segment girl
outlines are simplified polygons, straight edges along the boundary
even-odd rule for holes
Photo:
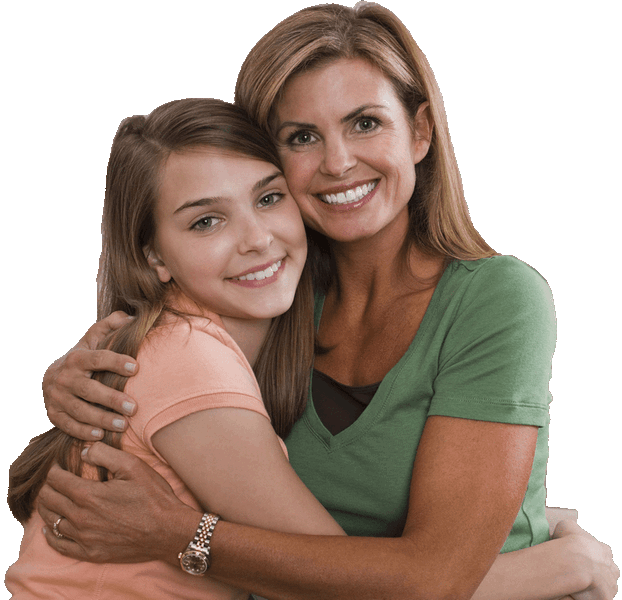
[[[127,391],[142,400],[144,408],[124,435],[110,435],[106,441],[138,456],[164,476],[179,498],[190,506],[213,510],[225,518],[283,531],[334,534],[344,533],[296,476],[286,460],[286,450],[269,423],[284,437],[304,407],[312,348],[312,302],[309,276],[305,269],[306,239],[300,213],[286,186],[273,146],[237,107],[215,100],[182,100],[165,104],[148,115],[125,119],[114,140],[109,161],[102,227],[103,246],[99,278],[98,314],[123,309],[135,318],[105,340],[105,347],[139,357],[143,368],[127,385]],[[211,580],[199,580],[161,561],[132,565],[95,565],[66,558],[49,548],[42,532],[43,523],[34,508],[39,489],[53,461],[80,474],[82,443],[55,428],[35,439],[11,468],[9,502],[14,515],[26,526],[20,557],[7,573],[6,583],[15,598],[246,598],[249,593]],[[192,548],[184,559],[187,570],[195,570],[208,551]],[[127,379],[108,374],[101,378],[122,390]],[[94,470],[86,469],[81,475],[96,478]],[[213,527],[216,519],[206,516],[206,523]],[[271,402],[263,405],[260,390]]]

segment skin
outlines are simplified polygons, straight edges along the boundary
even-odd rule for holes
[[[171,154],[163,168],[161,187],[155,212],[156,232],[153,249],[148,249],[150,263],[164,284],[173,280],[184,295],[200,306],[207,306],[222,317],[226,328],[252,362],[274,316],[282,314],[291,306],[306,257],[306,239],[302,220],[281,173],[274,165],[242,156],[203,149]],[[282,265],[272,277],[244,281],[239,278],[253,272],[262,272],[279,261]]]
[[[336,262],[337,282],[327,293],[319,333],[319,342],[331,351],[316,357],[316,368],[346,385],[365,385],[379,382],[402,356],[414,338],[434,291],[433,282],[442,274],[443,260],[425,256],[415,248],[408,258],[413,277],[405,277],[398,256],[408,229],[408,203],[416,182],[414,166],[427,155],[432,129],[427,103],[420,107],[412,124],[388,79],[363,60],[342,60],[293,79],[287,86],[276,114],[279,122],[277,140],[286,178],[306,222],[332,239],[331,249]],[[368,202],[345,211],[321,201],[321,195],[352,187],[361,182],[377,182]],[[405,319],[396,320],[392,317],[397,307]]]
[[[321,343],[334,348],[315,365],[342,383],[357,385],[376,382],[393,366],[418,329],[442,261],[424,256],[415,248],[406,259],[414,277],[405,277],[400,254],[407,227],[407,204],[415,177],[413,165],[426,155],[432,133],[426,106],[421,106],[412,126],[404,128],[405,112],[385,77],[365,62],[343,60],[291,79],[276,112],[280,127],[278,140],[286,177],[306,221],[330,237],[336,268],[336,283],[328,290],[319,334]],[[431,416],[426,424],[414,466],[407,523],[401,538],[385,539],[294,536],[258,530],[227,522],[220,523],[213,539],[214,562],[209,573],[220,580],[253,587],[258,593],[275,598],[470,598],[490,568],[506,582],[508,573],[519,571],[549,588],[538,590],[538,597],[555,597],[596,586],[594,578],[584,579],[585,568],[568,571],[568,563],[562,560],[553,578],[554,560],[543,561],[543,548],[560,550],[561,539],[542,544],[537,552],[523,551],[497,557],[525,492],[535,448],[537,428]],[[67,504],[68,479],[55,470],[45,491],[45,502],[70,515],[83,514],[82,501],[94,489],[82,481]],[[173,560],[170,548],[184,547],[199,517],[177,507],[177,518],[170,506],[155,513],[174,520],[176,527],[158,539],[159,558]],[[335,211],[317,195],[334,193],[369,180],[378,182],[373,197],[350,210]],[[369,125],[351,116],[362,107],[383,111],[383,127],[362,133]],[[396,146],[408,158],[409,172],[393,171],[380,154]],[[90,545],[56,540],[47,537],[59,549],[80,556]],[[407,323],[394,324],[388,316],[398,305],[412,316]],[[605,598],[612,588],[614,569],[600,588],[591,598]],[[117,455],[98,446],[91,459],[115,462]],[[391,352],[377,352],[387,328],[395,342]],[[63,520],[68,535],[82,538],[81,528]],[[292,137],[281,136],[291,122],[299,145],[291,147]],[[50,523],[53,511],[43,517]]]

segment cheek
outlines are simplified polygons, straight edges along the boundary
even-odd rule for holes
[[[296,197],[306,193],[313,177],[316,171],[315,162],[312,153],[295,153],[291,152],[285,156],[281,155],[284,173],[289,189],[296,199]]]

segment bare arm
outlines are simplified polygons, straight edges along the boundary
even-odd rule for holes
[[[47,484],[41,492],[39,511],[48,526],[47,541],[59,551],[74,558],[94,562],[136,562],[157,559],[177,564],[177,553],[185,548],[192,537],[201,518],[201,513],[180,502],[163,479],[138,458],[102,444],[97,444],[89,450],[87,461],[105,466],[116,476],[110,482],[102,483],[84,480],[54,466]],[[574,523],[562,522],[554,533],[566,542],[559,545],[559,539],[513,553],[497,556],[491,569],[473,597],[477,600],[511,600],[518,597],[522,600],[543,600],[562,589],[566,582],[567,592],[580,591],[575,600],[612,599],[616,592],[619,573],[611,555],[611,549],[582,530]],[[257,535],[254,542],[247,540],[246,552],[266,553],[264,530],[237,527],[238,532],[250,532]],[[61,514],[67,517],[61,522],[61,532],[67,537],[58,540],[51,532],[51,525]],[[218,535],[225,522],[218,523]]]
[[[435,417],[428,420],[415,465],[408,522],[402,539],[349,538],[294,535],[268,531],[221,521],[213,537],[214,560],[210,575],[242,587],[251,587],[261,594],[272,598],[340,597],[407,598],[468,597],[479,587],[476,598],[528,598],[521,586],[538,598],[551,598],[585,589],[589,599],[609,597],[593,591],[598,576],[615,582],[617,574],[590,569],[587,560],[576,561],[579,535],[569,536],[564,545],[551,542],[516,553],[497,555],[510,528],[523,495],[533,455],[536,431],[526,427]],[[90,451],[96,462],[105,462],[119,478],[105,484],[83,481],[57,469],[51,472],[50,483],[41,492],[43,518],[50,526],[60,514],[68,516],[62,522],[61,531],[75,540],[58,540],[48,531],[48,540],[61,551],[77,558],[99,561],[133,561],[159,558],[173,562],[193,535],[201,515],[171,499],[162,486],[149,482],[153,475],[135,463],[126,471],[121,465],[140,461],[99,445]],[[125,522],[135,529],[140,522],[141,533],[132,534],[140,541],[132,549],[122,530]],[[494,562],[488,588],[480,586],[481,580]],[[129,506],[138,504],[140,514],[128,514]],[[135,494],[146,494],[149,501],[139,504]],[[132,477],[139,479],[140,491],[131,482]],[[134,497],[121,506],[121,498]],[[603,559],[603,563],[615,566],[611,559]],[[517,580],[516,588],[507,584]]]
[[[129,396],[91,379],[93,372],[100,371],[110,371],[121,375],[130,376],[137,372],[137,362],[131,357],[104,350],[97,350],[98,345],[110,331],[115,330],[126,324],[128,317],[124,312],[116,312],[92,326],[74,348],[53,363],[45,373],[42,386],[45,403],[50,421],[61,430],[79,439],[90,441],[99,439],[104,435],[102,430],[125,431],[128,422],[120,415],[132,415],[135,411],[135,404]],[[97,407],[92,404],[98,404],[111,408],[114,412],[110,412]]]
[[[345,535],[342,529],[300,480],[288,462],[268,419],[254,411],[238,408],[220,408],[197,412],[185,417],[158,431],[153,438],[153,444],[191,490],[204,508],[222,516],[225,520],[283,532],[333,535]]]
[[[530,472],[537,432],[536,428],[470,421],[443,417],[430,417],[427,423],[418,449],[411,487],[411,497],[407,522],[401,538],[390,539],[289,536],[243,528],[226,523],[214,537],[214,558],[211,576],[230,582],[237,581],[242,587],[258,580],[265,581],[265,589],[257,588],[259,593],[276,598],[446,598],[470,598],[493,563],[510,529],[523,497]]]

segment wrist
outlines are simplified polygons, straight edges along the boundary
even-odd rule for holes
[[[209,569],[211,565],[211,539],[216,525],[221,518],[217,515],[205,512],[203,515],[194,537],[183,552],[178,553],[178,557],[182,570],[192,575],[199,576],[203,576]]]
[[[576,593],[586,590],[592,586],[594,582],[595,569],[590,556],[589,548],[586,548],[586,541],[584,537],[580,535],[569,535],[558,540],[560,543],[564,544],[564,555],[568,577],[571,583],[572,593]]]
[[[186,505],[181,511],[176,511],[173,519],[165,521],[167,524],[166,543],[161,546],[162,552],[159,558],[164,561],[179,567],[179,553],[184,551],[187,547],[189,541],[193,539],[204,514]]]

